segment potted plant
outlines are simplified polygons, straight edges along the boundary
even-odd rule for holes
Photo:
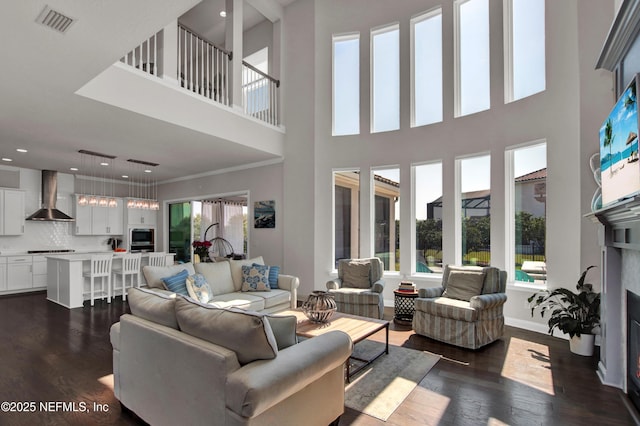
[[[535,293],[527,299],[531,307],[531,315],[534,316],[535,310],[539,310],[543,318],[548,311],[550,314],[548,323],[550,335],[556,328],[570,335],[570,348],[573,353],[588,356],[592,356],[595,334],[599,333],[600,325],[600,293],[593,292],[593,285],[585,282],[588,271],[596,266],[589,266],[582,273],[576,286],[577,294],[565,288],[559,288],[551,291],[546,290]]]
[[[205,262],[209,261],[209,248],[211,247],[212,243],[206,240],[202,241],[197,240],[192,243],[194,250],[195,257],[194,255],[194,262],[197,263],[200,261]]]

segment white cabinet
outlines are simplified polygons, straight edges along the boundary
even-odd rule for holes
[[[7,259],[4,257],[0,257],[0,291],[6,291],[7,289]]]
[[[78,202],[78,195],[75,196],[75,235],[122,235],[124,232],[124,217],[123,200],[116,197],[117,207],[108,207],[81,205]]]
[[[0,191],[0,211],[2,214],[2,218],[0,221],[0,235],[21,235],[24,233],[25,215],[25,194],[22,190],[4,189]]]
[[[136,225],[155,226],[157,221],[157,210],[145,209],[131,208],[127,208],[127,226]]]
[[[40,255],[32,257],[32,288],[43,288],[47,286],[47,260],[45,256]]]
[[[9,256],[7,259],[7,289],[12,290],[31,289],[33,280],[32,267],[32,256]]]

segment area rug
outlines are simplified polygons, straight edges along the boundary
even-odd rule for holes
[[[345,389],[345,406],[381,420],[386,421],[389,417],[427,374],[440,358],[436,355],[416,350],[389,345],[389,354],[382,356],[351,378]],[[354,356],[365,359],[369,359],[382,350],[384,343],[366,340],[355,345]]]

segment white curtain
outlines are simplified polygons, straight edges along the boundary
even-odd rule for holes
[[[213,202],[203,201],[202,204],[200,239],[204,241],[205,239],[210,241],[217,237],[222,238],[229,243],[231,247],[221,241],[219,241],[211,247],[210,252],[212,256],[225,256],[231,254],[231,250],[236,254],[244,254],[243,204],[226,201],[217,201]],[[206,232],[210,225],[218,223],[207,232]]]

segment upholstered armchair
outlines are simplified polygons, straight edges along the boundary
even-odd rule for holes
[[[338,277],[327,282],[327,289],[334,297],[339,312],[373,318],[382,319],[384,307],[383,294],[384,285],[383,274],[383,264],[380,259],[375,257],[362,259],[341,259],[338,264]]]
[[[446,265],[443,271],[442,287],[419,289],[419,296],[415,300],[415,311],[413,319],[413,329],[419,334],[450,344],[472,349],[477,349],[498,339],[503,335],[504,325],[503,306],[507,299],[506,290],[506,272],[494,267],[459,267]]]

